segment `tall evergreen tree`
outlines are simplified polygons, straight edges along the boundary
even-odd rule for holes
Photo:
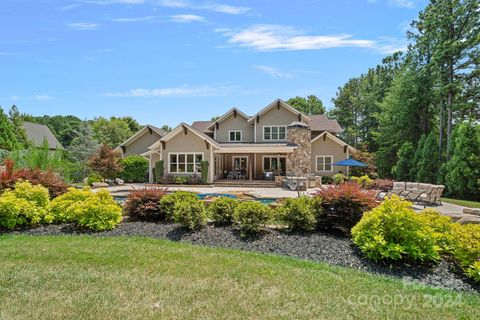
[[[13,125],[10,121],[2,108],[0,106],[0,149],[8,150],[12,150],[18,146],[18,144],[15,133]]]
[[[427,136],[423,133],[419,140],[417,146],[412,162],[412,167],[410,171],[410,176],[412,180],[417,181],[418,172],[420,168],[420,161],[422,157],[422,154]]]
[[[89,160],[92,156],[98,149],[100,145],[94,138],[93,133],[88,123],[84,122],[79,128],[75,138],[72,141],[70,145],[67,149],[67,155],[69,159],[77,164],[80,174],[77,178],[78,180],[82,179],[87,176],[88,172],[88,167],[87,165]]]
[[[401,181],[412,181],[412,177],[409,175],[413,165],[414,151],[413,143],[409,142],[405,142],[401,147],[398,152],[398,160],[394,170],[396,180]]]
[[[19,146],[22,147],[27,148],[30,144],[24,128],[23,127],[23,119],[21,114],[20,113],[18,108],[14,105],[13,105],[9,111],[9,118],[14,128],[16,139],[18,143]]]
[[[439,175],[440,164],[438,158],[438,145],[437,136],[435,132],[431,131],[427,137],[424,144],[418,166],[417,180],[420,182],[429,183],[433,184],[437,182]]]

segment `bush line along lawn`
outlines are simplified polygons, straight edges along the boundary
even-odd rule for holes
[[[6,235],[0,237],[0,319],[184,319],[340,319],[344,318],[391,319],[421,318],[442,319],[480,317],[480,295],[421,286],[345,268],[335,267],[288,258],[224,249],[202,247],[160,240],[135,237],[95,238],[84,236],[16,236]]]
[[[461,206],[473,208],[480,208],[480,202],[471,201],[467,200],[462,200],[446,198],[442,198],[442,201],[445,202]]]

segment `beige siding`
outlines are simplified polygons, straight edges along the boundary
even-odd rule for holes
[[[259,142],[272,142],[268,140],[264,141],[263,138],[263,126],[276,125],[282,125],[287,126],[294,121],[298,121],[298,116],[289,111],[283,107],[277,108],[277,107],[272,108],[264,114],[259,117],[259,123],[256,123],[256,141]],[[256,118],[254,121],[257,122]]]
[[[333,172],[321,172],[317,171],[316,164],[316,156],[324,155],[325,156],[333,156],[333,162],[337,162],[343,160],[347,158],[347,153],[344,153],[344,147],[337,143],[327,137],[325,141],[321,138],[312,143],[312,158],[311,162],[312,168],[312,173],[323,176],[336,174],[341,170],[344,174],[346,171],[346,167],[333,167]]]
[[[148,147],[149,147],[159,140],[161,137],[159,134],[154,131],[150,134],[148,130],[142,135],[126,147],[126,151],[123,155],[123,156],[134,155],[139,155],[148,151],[149,151]]]
[[[253,136],[254,130],[253,125],[248,124],[247,119],[245,119],[239,115],[235,117],[232,113],[229,117],[220,123],[219,122],[219,127],[216,131],[216,140],[224,143],[229,142],[229,131],[234,130],[242,130],[242,142],[253,142]]]
[[[208,161],[211,163],[210,155],[210,151],[211,150],[207,149],[206,142],[194,133],[188,130],[186,134],[182,131],[165,143],[165,148],[162,152],[162,160],[164,160],[165,168],[165,174],[168,174],[170,166],[169,159],[169,153],[203,153],[203,159]],[[177,175],[182,175],[181,173]]]

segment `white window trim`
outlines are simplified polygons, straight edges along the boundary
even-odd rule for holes
[[[263,155],[262,158],[262,172],[264,173],[266,172],[264,166],[264,159],[266,158],[270,158],[270,169],[271,167],[271,160],[272,158],[276,158],[279,164],[280,160],[278,159],[283,158],[285,158],[285,162],[287,158],[287,157],[282,155],[278,156],[278,155],[273,156],[269,155]]]
[[[228,141],[231,142],[242,142],[243,140],[243,131],[241,130],[229,130],[228,133]],[[231,133],[234,132],[240,132],[240,140],[236,141],[238,140],[231,140]]]
[[[331,155],[317,155],[315,159],[315,171],[318,172],[332,172],[334,171],[333,160],[334,157]],[[331,170],[318,170],[318,158],[321,158],[319,157],[323,158],[327,158],[327,157],[331,158]],[[325,169],[325,160],[323,163],[323,169]]]
[[[266,125],[262,127],[262,140],[265,141],[286,141],[287,139],[287,126],[285,125]],[[281,127],[285,128],[285,139],[275,139],[269,138],[271,139],[265,139],[265,128],[269,128],[271,129],[274,127],[281,128]],[[272,135],[272,130],[270,130],[270,138]],[[278,133],[280,136],[279,132],[280,132],[278,129]]]
[[[196,164],[195,160],[197,154],[202,156],[202,160],[200,161],[203,161],[205,157],[204,153],[200,152],[170,152],[167,154],[168,160],[168,173],[171,174],[196,174],[201,172],[197,171],[196,170]],[[170,164],[171,155],[177,155],[177,171],[178,169],[178,156],[181,155],[185,155],[185,159],[187,159],[187,155],[191,154],[195,155],[194,156],[194,163],[193,161],[194,171],[192,172],[186,172],[188,171],[182,172],[172,172],[171,169],[171,162]],[[188,167],[187,162],[185,162],[186,165],[185,170]]]
[[[232,171],[236,170],[235,169],[235,167],[234,162],[235,164],[235,159],[241,158],[239,159],[245,158],[246,160],[246,169],[248,173],[249,165],[249,157],[247,156],[233,156],[232,159]]]

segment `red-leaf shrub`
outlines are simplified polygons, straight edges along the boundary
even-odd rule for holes
[[[47,188],[52,199],[66,192],[68,187],[68,186],[57,174],[52,171],[44,171],[37,169],[24,169],[14,170],[14,164],[13,160],[7,159],[4,162],[5,169],[1,171],[0,180],[0,190],[14,187],[15,183],[20,180],[28,181],[34,185],[41,185]]]
[[[107,145],[103,144],[93,156],[89,159],[88,165],[92,171],[97,173],[104,178],[109,179],[115,179],[122,169],[122,167],[120,155]]]
[[[378,189],[384,192],[388,192],[389,191],[393,188],[393,180],[385,179],[376,179],[372,182],[374,183],[370,185],[369,189]]]
[[[129,195],[126,201],[125,206],[125,210],[132,220],[165,220],[165,213],[161,209],[159,205],[160,200],[167,192],[167,188],[157,188],[155,189],[141,189],[132,191]]]
[[[329,228],[340,229],[346,233],[350,233],[351,228],[358,223],[365,212],[373,208],[378,204],[375,199],[375,195],[372,191],[363,190],[355,183],[343,183],[343,184],[331,186],[318,190],[315,195],[322,198],[323,213],[318,218],[318,228]]]

